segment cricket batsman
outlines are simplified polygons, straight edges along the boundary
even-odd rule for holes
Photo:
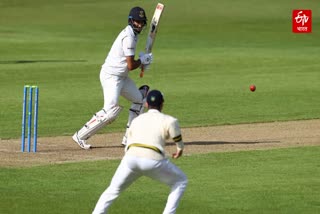
[[[129,76],[129,72],[142,67],[147,70],[153,59],[152,53],[140,53],[138,59],[135,59],[136,48],[138,40],[138,36],[143,30],[147,24],[147,19],[144,8],[139,7],[135,7],[130,10],[128,18],[128,25],[119,33],[110,50],[100,71],[100,81],[103,89],[104,103],[103,108],[94,114],[92,118],[79,130],[73,135],[72,139],[83,149],[90,149],[91,145],[87,143],[88,139],[105,126],[112,123],[118,116],[123,108],[119,104],[119,97],[122,96],[133,104],[131,105],[129,111],[129,116],[127,126],[127,130],[130,126],[132,120],[144,111],[144,105],[145,99],[149,90],[149,86],[145,85],[138,88]],[[123,139],[122,144],[126,146],[126,134]]]

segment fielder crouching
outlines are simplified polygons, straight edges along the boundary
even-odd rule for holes
[[[120,95],[132,102],[132,103],[129,113],[127,128],[129,127],[133,119],[143,112],[145,99],[150,86],[144,85],[138,88],[129,76],[129,72],[143,66],[146,70],[153,60],[152,53],[140,53],[139,58],[135,61],[135,55],[138,36],[146,26],[147,22],[147,18],[143,9],[139,7],[135,7],[131,9],[128,18],[128,24],[120,33],[114,42],[102,67],[100,73],[100,81],[103,89],[104,101],[104,105],[102,109],[95,114],[93,116],[82,128],[73,135],[73,140],[83,149],[89,149],[91,146],[87,144],[87,140],[105,126],[113,122],[117,118],[123,108],[118,104]],[[126,133],[121,144],[126,145]]]
[[[142,114],[132,121],[130,128],[128,130],[128,139],[125,154],[113,177],[109,186],[101,195],[92,214],[103,214],[107,213],[108,209],[116,198],[128,187],[141,176],[146,176],[165,184],[171,188],[163,214],[174,214],[182,197],[187,185],[187,176],[174,164],[170,160],[166,158],[164,146],[167,139],[172,138],[177,145],[176,152],[171,156],[175,159],[179,158],[183,153],[184,145],[182,140],[181,131],[177,119],[171,116],[161,113],[164,101],[162,93],[157,90],[151,90],[147,96],[147,100],[148,112]]]

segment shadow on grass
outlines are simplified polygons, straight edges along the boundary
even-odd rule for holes
[[[194,141],[190,142],[184,142],[185,145],[221,145],[242,144],[250,145],[251,144],[257,144],[274,143],[280,143],[280,141],[236,141],[232,142],[224,141]],[[175,145],[175,143],[167,143],[167,145]]]
[[[87,60],[9,60],[7,61],[0,61],[0,64],[18,64],[35,63],[57,63],[74,62],[87,62]]]
[[[279,141],[236,141],[232,142],[224,141],[194,141],[190,142],[184,142],[185,145],[204,145],[202,146],[209,145],[237,145],[242,144],[247,145],[258,144],[275,143],[282,143]],[[124,148],[124,146],[120,145],[116,145],[118,146],[102,146],[90,147],[93,148]],[[167,145],[165,146],[172,146],[176,144],[174,142],[170,142],[165,144]]]
[[[91,146],[91,149],[106,148],[120,148],[124,149],[126,147],[122,145],[113,146],[115,145],[111,146],[105,145],[107,146]]]

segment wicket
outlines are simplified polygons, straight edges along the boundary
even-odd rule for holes
[[[21,147],[21,151],[24,152],[25,150],[25,129],[27,116],[28,114],[28,121],[27,119],[28,124],[27,133],[27,151],[29,152],[31,151],[31,147],[32,119],[32,113],[34,113],[33,130],[33,152],[37,152],[37,140],[38,118],[38,112],[39,92],[39,88],[40,87],[36,86],[25,85],[24,87],[23,96],[23,103],[22,122],[22,126]],[[33,97],[33,95],[33,90],[35,90],[35,93]],[[34,110],[33,107],[33,99],[34,98]],[[28,109],[27,106],[27,99],[28,101]]]

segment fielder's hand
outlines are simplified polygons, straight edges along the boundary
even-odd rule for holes
[[[183,151],[184,150],[177,150],[176,153],[174,153],[172,154],[172,158],[177,159],[178,158],[182,155]]]
[[[152,53],[148,53],[146,54],[142,52],[139,54],[139,58],[141,62],[141,64],[145,65],[143,66],[147,65],[150,65],[153,59]]]

